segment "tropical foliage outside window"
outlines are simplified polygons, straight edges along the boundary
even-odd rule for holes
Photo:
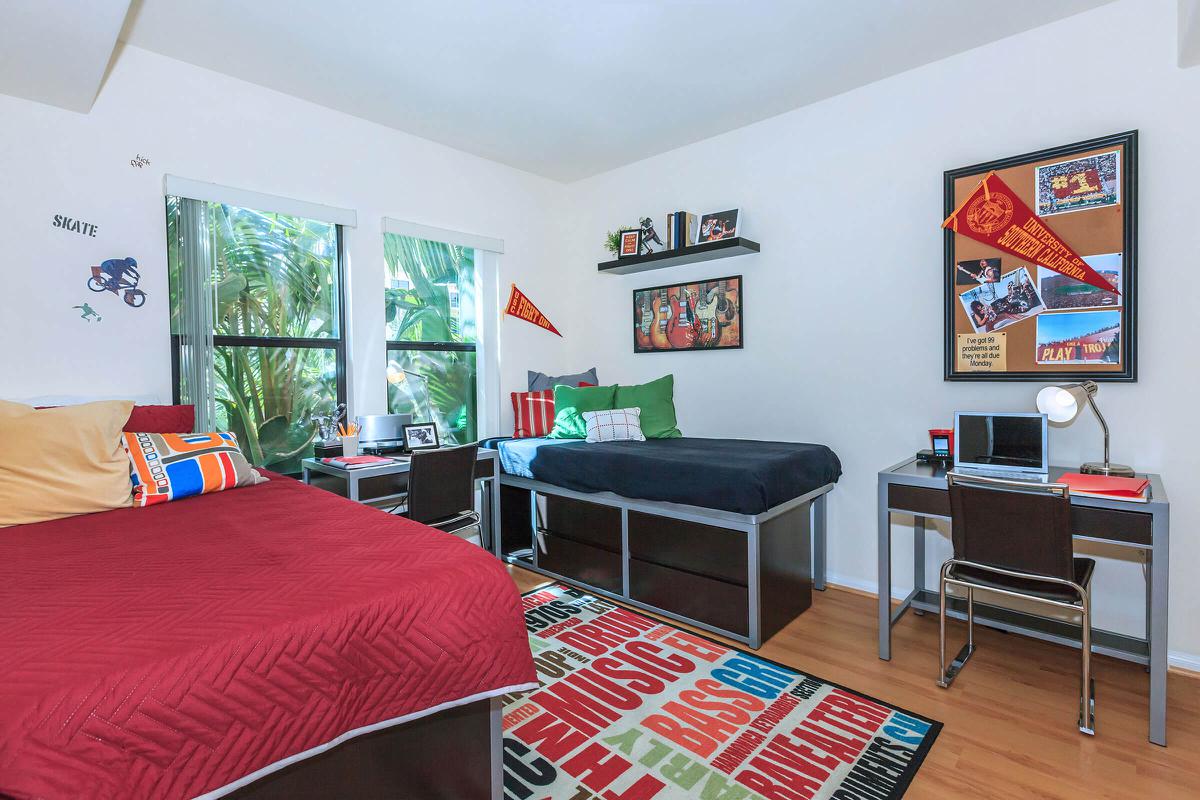
[[[385,304],[388,368],[388,413],[411,413],[416,421],[435,421],[443,442],[464,443],[477,439],[476,288],[475,249],[394,234],[385,234]]]
[[[217,428],[234,432],[252,463],[285,473],[299,472],[301,458],[311,456],[315,432],[312,416],[330,412],[344,396],[338,226],[334,224],[208,202],[202,208],[207,220],[215,293],[213,317],[216,415]],[[184,268],[179,198],[167,198],[169,262],[173,335],[179,333],[179,271]]]

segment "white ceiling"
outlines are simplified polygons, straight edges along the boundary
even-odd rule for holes
[[[21,97],[81,112],[90,110],[108,65],[129,6],[128,0],[0,0],[0,93]]]
[[[564,182],[580,178],[751,123],[882,78],[1103,4],[1105,0],[763,0],[605,2],[601,0],[378,0],[332,3],[327,0],[144,0],[122,35],[130,44],[224,73]]]
[[[588,176],[802,106],[911,68],[1093,8],[1109,0],[426,0],[142,0],[133,2],[120,38],[132,44],[564,182]],[[6,26],[0,36],[0,91],[75,108],[89,105],[111,52],[111,25],[128,0],[0,0]],[[14,45],[33,70],[3,52]],[[73,70],[84,78],[74,82],[61,79]]]

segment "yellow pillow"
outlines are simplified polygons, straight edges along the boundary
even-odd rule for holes
[[[129,461],[122,443],[122,430],[134,405],[132,401],[106,401],[38,410],[23,404],[0,401],[0,527],[36,522],[130,506],[132,491]]]

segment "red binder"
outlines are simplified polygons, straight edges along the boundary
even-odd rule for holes
[[[389,458],[370,455],[361,455],[359,456],[345,456],[319,459],[324,463],[339,467],[350,468],[376,466],[392,462],[394,460]]]
[[[1064,473],[1059,480],[1069,486],[1072,494],[1139,502],[1148,502],[1150,481],[1145,478],[1133,478],[1075,473]]]

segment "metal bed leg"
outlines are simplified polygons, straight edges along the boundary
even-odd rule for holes
[[[747,532],[748,562],[748,609],[749,615],[748,636],[750,649],[758,650],[762,643],[761,639],[760,586],[759,541],[760,525],[752,525]]]
[[[630,586],[629,567],[630,555],[629,532],[629,514],[628,509],[622,507],[620,516],[621,524],[622,592],[622,596],[626,598],[630,598]]]
[[[827,511],[826,506],[827,494],[820,494],[811,503],[811,524],[813,543],[813,588],[818,591],[826,591],[826,564],[827,560],[826,539]]]

